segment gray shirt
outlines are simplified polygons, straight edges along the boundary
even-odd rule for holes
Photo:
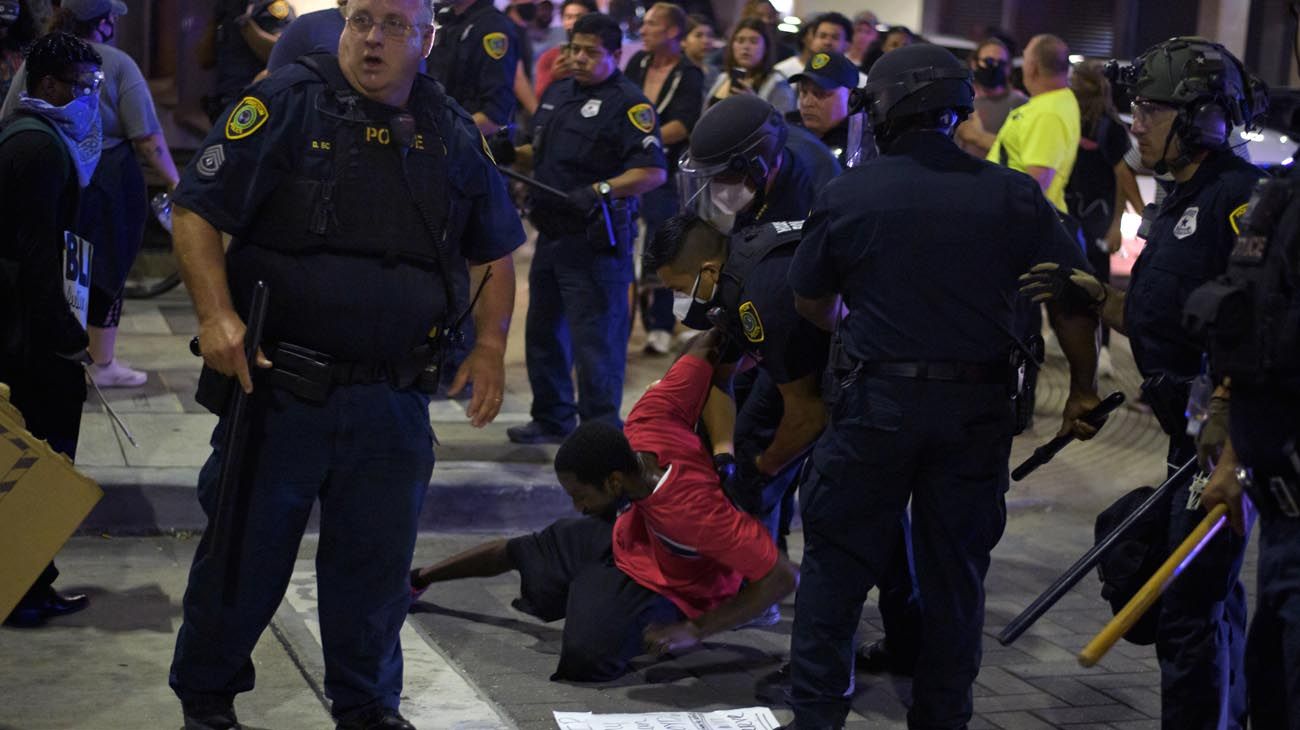
[[[99,93],[99,107],[103,130],[103,149],[110,149],[126,141],[141,138],[162,131],[148,86],[138,66],[128,54],[114,47],[98,43],[91,43],[103,59],[102,69],[105,79]],[[24,64],[17,73],[0,110],[0,117],[6,117],[16,110],[20,93],[26,89],[26,70]]]

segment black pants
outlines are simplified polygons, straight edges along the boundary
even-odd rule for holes
[[[588,682],[612,680],[626,673],[630,660],[642,653],[642,631],[651,624],[668,624],[682,620],[682,614],[670,600],[636,583],[614,565],[612,550],[612,523],[592,517],[559,520],[540,532],[510,540],[506,549],[520,576],[520,598],[513,602],[516,608],[548,622],[566,618],[559,664],[551,679]]]
[[[979,670],[984,612],[984,581],[993,548],[1003,534],[1012,420],[1004,386],[963,385],[868,377],[847,386],[833,410],[831,424],[814,449],[812,472],[801,488],[805,545],[791,646],[792,699],[798,728],[841,727],[848,711],[853,687],[854,639],[866,593],[886,576],[897,556],[901,518],[911,501],[912,538],[923,623],[908,720],[911,727],[962,728],[969,722],[973,710],[972,685]]]

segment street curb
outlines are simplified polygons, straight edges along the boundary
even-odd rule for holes
[[[431,478],[419,523],[420,531],[457,532],[492,532],[539,529],[560,518],[574,515],[572,502],[557,482],[550,464],[505,463],[462,461],[439,463]],[[202,531],[207,521],[196,498],[197,468],[163,468],[93,467],[82,470],[103,487],[105,496],[83,523],[79,531],[84,534],[147,535]],[[318,530],[317,514],[313,513],[308,530]]]

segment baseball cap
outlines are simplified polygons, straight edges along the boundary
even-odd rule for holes
[[[859,73],[856,65],[845,56],[838,53],[818,53],[813,55],[802,72],[791,77],[791,83],[797,83],[806,78],[824,89],[832,89],[838,87],[852,89],[858,87]]]
[[[121,0],[63,0],[61,7],[67,10],[79,21],[85,21],[111,14],[117,16],[126,15],[128,10],[126,4]]]

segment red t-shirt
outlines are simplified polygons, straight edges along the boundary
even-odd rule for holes
[[[743,579],[755,581],[767,575],[777,561],[777,552],[770,535],[757,520],[735,508],[722,491],[710,457],[694,430],[710,388],[713,367],[697,356],[680,357],[661,381],[642,396],[629,415],[623,429],[634,451],[652,453],[667,473],[651,495],[636,501],[616,520],[613,536],[613,551],[617,567],[641,585],[671,600],[689,618],[695,618],[737,594]]]

